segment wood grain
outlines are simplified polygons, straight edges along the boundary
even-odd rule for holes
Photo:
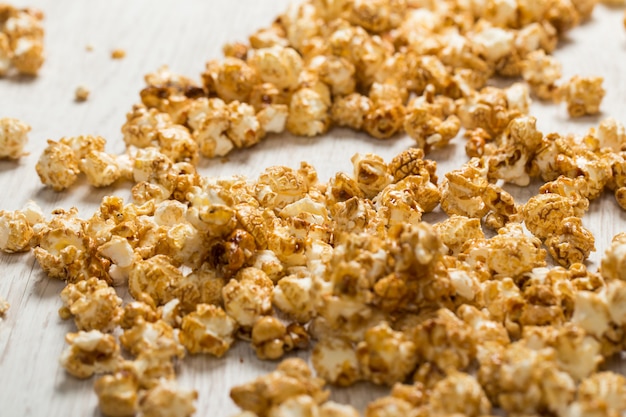
[[[127,1],[31,0],[12,3],[38,7],[45,12],[47,61],[39,77],[32,79],[19,78],[0,79],[0,117],[18,117],[33,126],[28,147],[30,154],[18,162],[0,161],[0,209],[14,210],[33,199],[48,213],[55,208],[77,206],[84,217],[90,215],[104,195],[115,193],[128,198],[128,189],[123,185],[94,191],[82,183],[67,192],[57,194],[41,186],[34,167],[47,139],[80,134],[98,134],[107,138],[109,152],[123,152],[120,128],[143,85],[143,75],[166,63],[173,71],[197,78],[207,59],[221,57],[221,47],[226,41],[243,40],[255,29],[269,24],[288,4],[287,0],[240,0],[233,2],[190,0],[139,0]],[[30,253],[13,255],[1,254],[0,294],[12,304],[7,316],[0,324],[0,414],[4,417],[50,416],[98,416],[92,380],[80,381],[66,375],[58,364],[58,357],[65,346],[64,334],[73,330],[73,323],[61,321],[57,313],[62,283],[45,277]],[[570,33],[555,54],[563,64],[565,78],[575,74],[604,76],[607,93],[600,116],[570,121],[563,106],[533,104],[533,112],[543,133],[552,131],[582,133],[608,115],[626,123],[626,34],[621,24],[622,11],[599,6],[591,20]],[[310,139],[293,137],[287,134],[271,137],[254,148],[232,154],[228,162],[202,161],[201,171],[207,175],[244,174],[254,178],[267,166],[281,164],[296,167],[302,159],[314,164],[324,182],[338,170],[351,172],[350,157],[357,152],[375,152],[388,159],[412,144],[407,137],[382,142],[347,130],[336,129],[323,137]],[[199,390],[198,415],[229,416],[238,410],[227,396],[230,387],[273,369],[276,363],[258,361],[247,344],[239,343],[223,360],[202,356],[185,358],[180,365],[180,384]],[[583,223],[595,233],[597,251],[589,261],[593,269],[615,233],[626,231],[626,214],[620,210],[609,194],[593,203]],[[349,389],[333,390],[333,399],[361,407],[387,390],[367,383]],[[439,161],[439,175],[465,162],[463,140],[458,137],[450,147],[430,156]],[[520,203],[537,192],[538,183],[526,189],[508,187]],[[74,103],[74,89],[81,84],[91,89],[91,98],[85,103]],[[122,47],[127,53],[125,60],[111,60],[109,52]],[[93,52],[86,51],[86,44],[94,45]],[[624,371],[623,362],[613,366]]]

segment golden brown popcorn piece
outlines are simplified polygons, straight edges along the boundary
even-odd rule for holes
[[[423,95],[412,100],[406,107],[406,113],[404,121],[404,129],[417,143],[418,148],[424,149],[426,153],[433,148],[441,148],[446,146],[457,134],[461,126],[461,122],[457,116],[453,114],[454,109],[454,105],[445,101],[441,96],[434,96],[434,86],[430,83],[426,88]]]
[[[224,307],[228,315],[237,321],[241,327],[251,328],[260,317],[270,314],[272,306],[271,301],[273,283],[264,272],[256,268],[248,267],[239,271],[236,276],[232,279],[223,287],[222,292],[224,303]]]
[[[489,210],[482,197],[488,184],[486,177],[487,177],[488,167],[482,166],[481,161],[477,158],[473,158],[470,162],[464,165],[461,169],[448,172],[439,187],[441,194],[441,208],[449,215],[459,215],[474,218],[482,218]]]
[[[29,223],[28,218],[21,210],[9,211],[0,210],[0,250],[9,253],[25,251],[30,250],[30,242],[34,235],[33,229]]]
[[[531,197],[528,201],[522,208],[522,214],[526,227],[536,236],[541,239],[545,239],[556,234],[557,230],[566,218],[576,215],[575,210],[568,198],[554,193],[544,193]]]
[[[298,86],[298,77],[303,65],[301,56],[293,48],[276,45],[268,48],[261,48],[252,50],[247,62],[251,67],[255,69],[263,83],[271,83],[280,90],[291,90]]]
[[[234,341],[234,334],[237,329],[237,323],[220,308],[214,305],[198,304],[195,311],[183,317],[179,337],[180,341],[191,354],[202,353],[208,353],[218,357],[223,356],[228,350]]]
[[[148,74],[144,77],[147,85],[140,93],[142,103],[149,108],[155,108],[162,112],[169,114],[174,123],[184,124],[187,118],[186,114],[190,105],[190,97],[202,97],[205,93],[203,89],[190,79],[181,75],[172,73],[167,66],[162,66],[154,72]]]
[[[270,47],[276,45],[285,47],[289,44],[286,38],[284,27],[278,22],[273,22],[270,26],[259,29],[249,37],[251,47],[257,49]]]
[[[457,100],[457,115],[461,121],[462,126],[467,129],[483,128],[490,135],[496,135],[502,132],[513,118],[528,112],[529,101],[527,88],[515,84],[507,89],[500,89],[493,87],[486,87],[468,97]]]
[[[619,233],[612,238],[611,245],[605,252],[602,258],[600,271],[603,277],[607,280],[619,279],[626,282],[626,233]]]
[[[498,230],[498,234],[482,243],[466,249],[467,257],[467,262],[471,265],[485,264],[495,275],[514,277],[529,271],[533,268],[544,266],[545,264],[546,251],[541,248],[541,242],[538,238],[531,236],[525,234],[520,223],[511,222]]]
[[[331,107],[331,113],[332,121],[337,125],[351,128],[355,130],[361,130],[363,126],[366,117],[373,105],[373,104],[370,98],[357,93],[353,93],[342,97],[338,97],[334,99]]]
[[[162,305],[169,301],[173,298],[171,291],[183,277],[182,272],[172,264],[172,259],[165,255],[157,255],[148,259],[135,262],[133,268],[130,272],[128,282],[128,288],[131,295],[137,299],[139,299],[140,294],[144,294],[151,298],[156,305]]]
[[[2,25],[0,32],[0,60],[3,61],[0,65],[0,76],[6,75],[9,72],[11,65],[20,73],[31,76],[36,76],[45,59],[43,47],[43,40],[44,32],[42,24],[43,16],[42,12],[33,8],[16,9],[11,6],[5,5],[6,6],[1,19]]]
[[[626,410],[626,378],[622,375],[609,371],[600,372],[590,376],[582,381],[578,388],[578,401],[600,409],[605,409],[608,411],[613,411],[617,414],[622,413]]]
[[[177,357],[182,358],[185,352],[184,348],[180,343],[173,328],[164,321],[159,319],[154,322],[147,322],[140,319],[130,328],[125,330],[119,338],[121,345],[131,353],[136,356],[143,354],[154,354],[165,357]]]
[[[448,254],[453,255],[458,255],[465,243],[474,239],[484,239],[485,235],[480,225],[480,220],[454,214],[445,220],[434,225],[433,226],[439,235],[443,244],[448,248]]]
[[[273,360],[281,358],[285,352],[285,341],[287,334],[287,327],[279,320],[272,316],[265,316],[256,321],[252,328],[252,344],[256,354],[259,359],[266,359]]]
[[[94,386],[94,390],[97,394],[100,411],[107,417],[129,417],[135,415],[138,407],[138,394],[139,386],[135,376],[131,373],[122,371],[111,375],[105,375],[96,380]]]
[[[28,141],[27,133],[32,129],[29,125],[15,118],[0,118],[0,159],[8,158],[11,159],[18,159],[26,154],[24,151],[25,146]]]
[[[601,102],[605,94],[605,89],[602,87],[603,77],[587,77],[575,76],[559,87],[557,95],[559,101],[566,101],[568,112],[571,117],[581,117],[587,115],[593,115],[599,113]]]
[[[595,251],[595,239],[590,231],[582,226],[582,220],[577,217],[565,217],[557,228],[554,234],[550,236],[546,239],[545,243],[551,256],[561,265],[567,267],[575,263],[581,263],[587,259],[591,251]]]
[[[48,145],[44,150],[39,159],[36,165],[36,171],[42,183],[51,187],[56,191],[61,191],[71,186],[76,180],[80,171],[78,167],[78,160],[72,148],[60,142],[56,142],[52,140],[48,140]]]
[[[369,403],[365,411],[365,417],[390,417],[398,415],[411,415],[411,413],[414,409],[413,405],[409,402],[403,399],[392,396],[379,398]]]
[[[420,221],[422,213],[434,211],[441,199],[441,195],[439,189],[425,176],[408,176],[398,182],[387,185],[373,200],[375,207],[380,215],[387,219],[390,226],[404,222],[415,223]]]
[[[418,354],[427,361],[431,362],[444,372],[465,369],[476,354],[476,347],[477,341],[469,325],[462,321],[447,309],[439,309],[434,317],[426,320],[414,329],[412,339],[416,346]]]
[[[140,414],[145,417],[190,417],[195,413],[196,409],[194,403],[198,395],[196,390],[187,390],[180,387],[173,381],[168,381],[162,380],[156,386],[142,393],[139,398],[138,406]]]
[[[107,332],[112,331],[117,324],[120,318],[122,300],[117,295],[114,289],[104,281],[97,278],[91,278],[85,281],[81,281],[75,284],[70,283],[65,287],[61,293],[61,298],[64,304],[59,311],[59,315],[65,319],[74,316],[74,320],[78,329],[87,331],[94,330],[99,330],[103,332]]]
[[[122,361],[120,353],[119,346],[116,342],[114,336],[108,334],[104,334],[97,330],[92,330],[88,332],[80,331],[77,333],[68,333],[65,338],[66,342],[70,345],[62,352],[60,359],[60,363],[67,372],[78,378],[85,379],[90,377],[95,373],[113,372]]]
[[[447,415],[459,413],[469,417],[472,416],[476,417],[489,414],[491,410],[491,404],[477,380],[472,376],[465,373],[457,372],[453,372],[445,378],[435,384],[430,395],[428,404],[431,413],[436,414]]]
[[[288,131],[295,135],[304,136],[314,136],[322,134],[326,132],[330,126],[331,121],[329,111],[330,107],[329,92],[328,87],[318,82],[315,88],[305,87],[299,89],[292,94],[289,104],[289,113],[287,119],[286,126]]]
[[[216,92],[218,96],[227,103],[234,101],[247,102],[253,85],[259,83],[259,74],[256,69],[244,61],[240,59],[232,57],[227,57],[221,62],[209,62],[205,71],[202,75],[207,90]]]
[[[556,412],[566,406],[574,399],[575,391],[575,385],[573,379],[565,372],[559,370],[555,360],[555,351],[551,348],[535,350],[526,347],[524,341],[519,341],[506,348],[491,347],[478,355],[480,366],[478,373],[478,379],[494,406],[498,406],[510,413],[522,413],[529,414],[545,412]]]
[[[392,179],[388,172],[387,165],[380,156],[372,154],[362,154],[356,153],[351,159],[354,169],[354,177],[366,197],[371,199],[390,183]]]
[[[510,339],[506,329],[501,322],[495,321],[490,315],[490,310],[480,310],[473,306],[465,304],[458,308],[457,313],[458,317],[466,323],[470,325],[475,335],[476,339],[485,344],[495,343],[502,346],[506,346],[510,343]]]
[[[132,109],[126,116],[126,121],[121,129],[126,146],[134,146],[140,148],[144,148],[156,143],[157,137],[157,133],[160,129],[165,128],[173,124],[169,115],[161,112],[155,108],[147,108],[143,105],[134,105]],[[193,123],[190,119],[190,125]]]
[[[124,306],[119,322],[120,327],[125,330],[132,328],[136,324],[140,321],[154,322],[158,319],[156,309],[154,305],[150,305],[142,301],[132,301]],[[139,298],[142,298],[141,294]]]
[[[530,86],[533,93],[542,100],[552,100],[558,92],[559,87],[555,84],[562,77],[561,65],[556,59],[549,55],[542,49],[538,49],[525,56],[522,62],[522,77]]]
[[[365,331],[365,339],[357,345],[356,352],[363,378],[378,384],[390,385],[405,380],[415,367],[418,360],[418,346],[403,333],[392,330],[387,323],[382,323]]]
[[[328,391],[323,391],[324,381],[318,378],[313,377],[310,370],[302,359],[292,358],[283,361],[278,365],[276,370],[268,374],[262,376],[251,382],[234,387],[230,391],[231,398],[239,407],[246,411],[250,411],[261,417],[268,416],[271,409],[280,405],[292,398],[304,395],[310,396],[317,405],[323,403],[328,397]]]

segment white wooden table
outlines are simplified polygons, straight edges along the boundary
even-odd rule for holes
[[[39,7],[45,14],[47,60],[37,79],[0,79],[0,117],[16,117],[32,125],[28,147],[29,155],[18,162],[0,161],[0,209],[11,210],[20,208],[30,199],[36,201],[48,215],[55,207],[78,207],[82,216],[91,215],[104,195],[115,193],[128,198],[129,192],[125,185],[98,190],[91,189],[83,182],[66,192],[56,193],[41,186],[34,167],[47,139],[82,134],[96,134],[107,138],[109,152],[124,152],[120,129],[132,104],[139,101],[138,91],[143,87],[143,75],[166,63],[175,72],[198,78],[208,59],[221,57],[221,47],[226,41],[244,40],[255,29],[268,25],[288,5],[288,0],[240,0],[228,2],[213,0],[106,0],[27,0],[11,2],[16,5]],[[31,253],[12,255],[0,254],[0,293],[12,305],[0,326],[0,417],[46,416],[51,417],[100,415],[92,388],[93,380],[79,381],[67,375],[58,364],[58,357],[65,346],[64,334],[74,330],[72,320],[65,322],[57,315],[63,283],[47,278],[37,265]],[[538,126],[545,133],[553,131],[582,133],[608,115],[626,123],[626,32],[622,25],[622,11],[598,6],[592,20],[570,32],[555,54],[563,64],[565,79],[575,74],[604,76],[607,92],[600,116],[570,121],[563,106],[533,104],[532,112],[538,119]],[[324,137],[308,139],[284,135],[271,137],[253,148],[231,154],[228,163],[204,160],[200,170],[207,175],[245,174],[253,178],[267,166],[281,164],[297,167],[302,159],[315,165],[323,182],[339,170],[351,172],[350,157],[357,152],[375,152],[388,160],[413,143],[406,137],[383,142],[345,130],[333,130]],[[274,369],[275,363],[258,361],[248,344],[240,342],[222,360],[207,356],[188,357],[182,361],[179,372],[179,384],[199,390],[198,416],[229,416],[238,410],[227,395],[231,387]],[[583,223],[595,233],[597,252],[592,255],[589,267],[595,269],[601,256],[614,234],[626,230],[626,215],[608,194],[593,203]],[[383,395],[388,390],[368,384],[361,384],[349,389],[333,390],[332,399],[362,407],[375,396]],[[462,164],[466,159],[463,141],[458,137],[448,149],[428,156],[439,161],[439,175]],[[74,91],[79,84],[91,89],[90,99],[84,103],[74,102]],[[519,203],[538,191],[536,187],[512,190]],[[128,53],[123,60],[111,60],[110,51],[121,47]],[[93,45],[93,52],[86,51],[87,44]]]

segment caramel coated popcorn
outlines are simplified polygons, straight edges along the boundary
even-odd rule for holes
[[[94,386],[103,414],[113,416],[191,416],[199,393],[178,387],[176,363],[190,353],[224,357],[236,342],[247,342],[260,360],[279,360],[293,350],[311,348],[312,371],[302,359],[284,359],[273,372],[231,389],[231,398],[243,411],[240,417],[357,417],[355,408],[329,401],[325,383],[348,387],[362,380],[392,387],[389,395],[369,402],[366,417],[449,415],[483,416],[503,410],[510,415],[584,416],[599,408],[614,416],[624,412],[622,378],[598,370],[603,361],[626,347],[625,235],[616,235],[597,273],[583,266],[596,244],[583,219],[592,201],[610,189],[621,208],[626,206],[626,134],[621,123],[608,118],[582,136],[540,132],[530,110],[531,99],[566,101],[570,117],[598,114],[605,92],[601,77],[575,77],[563,82],[561,64],[551,55],[560,36],[590,17],[595,1],[528,1],[308,0],[293,4],[271,25],[252,34],[247,42],[225,44],[223,59],[208,61],[199,81],[162,68],[145,76],[146,84],[121,129],[126,151],[122,156],[106,153],[104,137],[89,135],[49,140],[35,167],[42,183],[56,191],[69,190],[82,174],[90,186],[105,187],[126,180],[132,198],[105,197],[93,216],[81,219],[77,209],[57,209],[48,221],[34,205],[15,211],[0,211],[0,249],[7,253],[32,250],[40,267],[51,277],[63,280],[61,318],[73,317],[77,333],[69,333],[61,365],[79,379],[103,373]],[[336,126],[346,127],[385,140],[405,134],[416,143],[389,161],[374,153],[354,152],[350,172],[339,172],[323,183],[311,165],[266,167],[257,178],[208,178],[197,170],[202,158],[222,157],[238,149],[252,147],[272,133],[314,137]],[[10,22],[15,11],[0,5],[0,75],[7,64],[24,69],[38,52],[37,28]],[[14,119],[0,119],[0,157],[16,159],[23,155],[29,126]],[[442,153],[464,128],[468,161],[443,174],[425,154]],[[509,186],[526,187],[538,179],[544,182],[527,201],[515,201]],[[490,81],[494,75],[524,80],[499,89]],[[23,10],[25,23],[39,17]],[[116,289],[129,291],[124,302]]]
[[[44,16],[40,10],[33,8],[18,9],[8,4],[0,4],[0,77],[10,75],[12,69],[23,75],[36,76],[45,59],[43,44],[44,31],[42,23]]]
[[[25,155],[24,149],[28,141],[28,133],[31,129],[31,127],[25,123],[15,118],[0,118],[0,158],[17,159]]]

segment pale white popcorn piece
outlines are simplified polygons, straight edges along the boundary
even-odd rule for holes
[[[341,386],[349,386],[361,379],[360,367],[355,348],[351,342],[346,339],[326,337],[318,341],[315,345],[312,352],[312,363],[317,374],[327,382]]]
[[[18,159],[25,155],[24,149],[28,141],[28,133],[31,129],[31,127],[20,120],[13,118],[0,118],[0,158]]]
[[[598,339],[601,339],[604,333],[609,329],[610,319],[610,314],[606,299],[603,294],[586,291],[578,291],[575,296],[575,304],[574,313],[571,321],[584,329],[589,334],[594,336]]]
[[[269,105],[260,110],[256,115],[257,118],[263,131],[267,133],[281,133],[285,130],[288,113],[288,106],[280,104],[276,104],[274,105]]]
[[[191,354],[202,353],[207,353],[219,357],[223,356],[228,350],[234,341],[234,335],[237,329],[237,322],[226,314],[221,308],[213,305],[203,304],[198,304],[195,311],[183,317],[179,337],[181,342]]]
[[[473,34],[471,38],[473,42],[482,48],[481,52],[490,62],[495,62],[511,53],[514,45],[514,34],[504,29],[485,25],[483,28],[479,29],[479,31]]]

